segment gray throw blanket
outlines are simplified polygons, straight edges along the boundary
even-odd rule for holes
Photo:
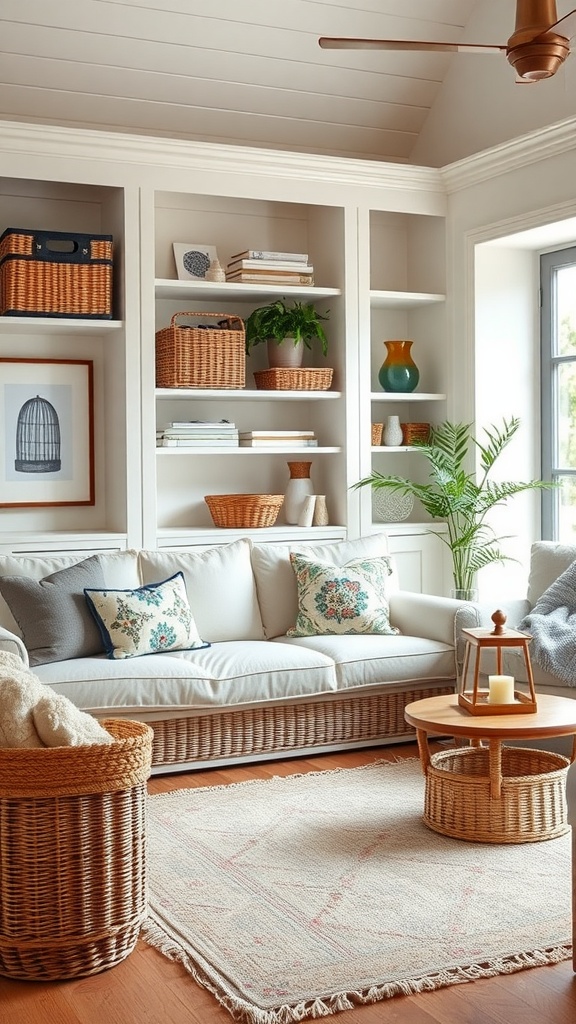
[[[517,628],[532,635],[533,640],[530,646],[531,659],[539,666],[569,686],[576,686],[576,561],[574,561],[538,599],[531,612],[524,617]]]

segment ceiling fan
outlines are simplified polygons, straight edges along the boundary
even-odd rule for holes
[[[517,0],[515,30],[506,44],[474,44],[400,40],[324,37],[319,38],[319,46],[328,49],[371,49],[395,51],[411,50],[415,51],[450,52],[505,53],[507,60],[515,69],[520,81],[535,82],[551,77],[558,71],[570,53],[570,39],[576,32],[576,8],[558,20],[556,0]]]

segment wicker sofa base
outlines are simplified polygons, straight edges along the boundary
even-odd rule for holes
[[[337,694],[299,701],[257,705],[237,709],[203,710],[186,716],[147,721],[154,731],[152,762],[153,772],[205,767],[215,762],[245,761],[294,755],[316,749],[390,743],[414,739],[415,731],[404,719],[404,709],[407,704],[423,698],[454,692],[455,683],[444,680],[420,685],[415,682],[408,688],[391,692],[384,689],[376,693],[341,695]]]

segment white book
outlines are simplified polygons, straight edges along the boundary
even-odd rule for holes
[[[313,275],[309,274],[305,274],[301,275],[294,272],[277,272],[279,273],[268,272],[266,277],[256,272],[246,271],[239,271],[232,274],[226,273],[226,280],[231,282],[242,283],[272,284],[287,285],[313,285]]]
[[[273,271],[290,270],[303,274],[308,273],[312,274],[314,269],[312,265],[296,261],[270,261],[247,259],[242,259],[229,262],[226,269],[231,272],[238,270],[253,270],[264,271],[269,270]]]
[[[224,421],[173,421],[168,424],[166,428],[176,428],[194,430],[202,430],[207,431],[211,430],[228,431],[232,431],[236,429],[235,424],[231,422],[223,420]]]
[[[292,448],[300,448],[317,447],[319,442],[315,439],[295,439],[291,440],[285,439],[241,439],[239,443],[241,447],[260,447],[264,448],[269,447],[283,448],[288,450]]]
[[[222,447],[235,448],[239,446],[237,440],[221,439],[195,439],[195,440],[179,438],[166,438],[166,437],[157,442],[159,447],[184,447],[188,448],[203,447]]]
[[[314,430],[253,430],[251,431],[240,432],[240,438],[289,438],[293,437],[306,438],[314,438]]]
[[[169,440],[181,440],[192,444],[201,441],[225,441],[231,443],[237,443],[238,439],[238,434],[231,435],[221,434],[206,434],[190,435],[185,433],[173,432],[166,432],[161,435],[162,439]]]
[[[292,261],[304,264],[308,262],[308,253],[295,253],[279,251],[272,251],[253,249],[248,249],[240,253],[231,255],[231,261],[243,259],[271,261]]]

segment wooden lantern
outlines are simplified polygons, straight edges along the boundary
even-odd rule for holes
[[[461,630],[466,638],[466,647],[458,703],[470,713],[476,715],[507,715],[521,713],[535,713],[537,709],[536,695],[528,647],[532,636],[512,629],[505,629],[506,615],[498,609],[491,617],[495,625],[493,630],[475,628]],[[502,675],[502,651],[506,647],[519,648],[523,651],[529,687],[528,694],[513,688],[513,702],[499,703],[489,701],[489,691],[479,689],[480,664],[482,651],[493,647],[496,651],[497,674]],[[473,651],[475,651],[472,690],[466,688],[467,678]]]

